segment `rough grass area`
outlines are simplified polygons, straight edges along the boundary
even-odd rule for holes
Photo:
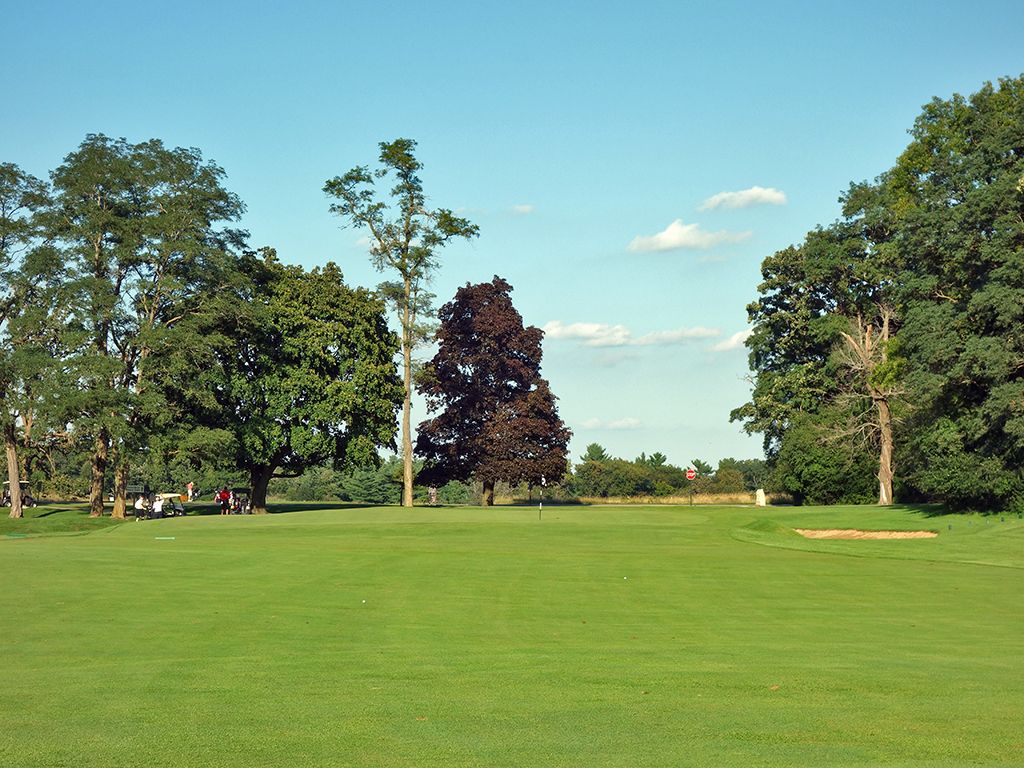
[[[0,631],[5,649],[0,671],[0,766],[1019,766],[1024,752],[1020,713],[1024,710],[1024,611],[1024,522],[1011,518],[946,518],[929,509],[545,508],[540,522],[535,508],[473,509],[324,508],[257,517],[219,515],[120,524],[85,535],[0,536]],[[932,540],[835,541],[803,539],[795,527],[940,531]],[[52,533],[82,532],[66,521]]]

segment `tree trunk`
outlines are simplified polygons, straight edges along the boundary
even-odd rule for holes
[[[411,288],[410,280],[406,278],[404,284],[404,303],[402,319],[402,342],[404,389],[402,425],[403,487],[403,507],[413,507],[413,462],[411,432],[412,345]]]
[[[483,506],[488,507],[493,506],[494,500],[494,493],[495,481],[491,480],[483,480],[482,502]]]
[[[887,399],[883,397],[877,397],[875,401],[878,411],[880,434],[880,453],[878,477],[879,481],[879,505],[891,505],[893,501],[893,464],[892,460],[893,448],[893,434],[891,410]]]
[[[252,514],[267,514],[267,490],[274,471],[272,467],[260,465],[251,469],[250,474],[252,489]]]
[[[20,489],[20,475],[18,463],[15,426],[13,421],[7,420],[4,425],[4,439],[9,483],[10,505],[10,511],[9,518],[23,518],[22,500]]]
[[[891,505],[893,501],[893,447],[894,441],[892,416],[889,400],[897,390],[877,387],[872,383],[875,372],[888,361],[888,346],[891,331],[892,309],[885,305],[879,305],[879,313],[882,327],[875,338],[876,327],[873,322],[867,322],[859,315],[852,322],[856,338],[851,334],[841,333],[851,354],[848,364],[851,369],[862,373],[867,383],[866,394],[870,396],[877,409],[880,446],[878,478],[879,482],[879,505]]]
[[[33,469],[32,444],[32,433],[34,421],[34,416],[31,409],[26,409],[21,412],[22,424],[22,439],[21,444],[22,450],[19,456],[19,466],[21,470],[21,476],[30,482]]]
[[[101,517],[104,509],[103,487],[108,460],[109,444],[109,438],[106,428],[101,428],[96,436],[91,464],[90,511],[90,517]]]
[[[123,455],[123,451],[117,451],[117,456],[115,460],[114,493],[114,501],[112,513],[112,518],[119,519],[125,519],[126,515],[126,490],[130,469],[127,459]]]

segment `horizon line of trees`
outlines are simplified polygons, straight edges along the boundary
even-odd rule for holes
[[[402,464],[402,504],[414,501],[414,453],[424,458],[422,479],[438,487],[481,479],[485,496],[498,480],[572,487],[577,495],[661,495],[687,487],[660,453],[630,461],[594,454],[571,468],[566,454],[570,433],[558,417],[555,397],[540,373],[541,330],[523,326],[503,279],[462,288],[433,321],[428,281],[439,265],[438,251],[453,239],[476,237],[478,228],[446,209],[427,210],[413,140],[381,142],[378,170],[360,166],[324,185],[344,223],[369,230],[373,265],[398,275],[372,291],[347,286],[334,263],[309,270],[281,263],[272,248],[250,249],[247,233],[237,228],[244,204],[224,186],[224,171],[198,151],[90,134],[43,182],[10,163],[0,163],[0,414],[13,516],[20,514],[19,480],[70,491],[86,484],[91,514],[100,515],[110,492],[115,516],[125,516],[128,484],[141,477],[186,482],[197,474],[235,477],[250,484],[258,511],[274,478],[298,478],[309,468],[376,468],[380,449],[398,450]],[[759,298],[748,306],[753,396],[730,417],[763,436],[767,465],[757,468],[759,487],[789,493],[797,503],[939,501],[955,509],[1024,510],[1024,75],[926,104],[894,166],[872,182],[853,183],[842,196],[843,218],[763,260]],[[413,385],[426,395],[431,412],[413,449],[409,408]],[[741,461],[706,475],[723,488],[750,484]],[[438,354],[421,367],[412,356],[416,346],[433,337],[441,341]],[[378,196],[374,184],[392,180],[389,198]],[[396,313],[400,334],[388,328],[388,308]]]
[[[776,485],[802,503],[940,501],[955,510],[1024,510],[1024,76],[988,83],[969,97],[936,98],[924,107],[910,131],[911,141],[892,167],[872,182],[853,183],[841,196],[842,218],[808,233],[802,242],[764,259],[758,299],[747,307],[753,331],[747,342],[754,386],[751,400],[731,413],[749,433],[760,433]]]
[[[485,504],[487,495],[496,496],[495,486],[500,485],[500,495],[520,499],[548,499],[554,501],[574,501],[584,498],[603,498],[670,497],[687,495],[752,493],[758,488],[773,490],[765,460],[722,458],[716,467],[697,458],[690,462],[697,475],[693,481],[686,479],[686,467],[675,466],[660,452],[644,453],[632,460],[613,457],[600,444],[591,443],[575,463],[567,461],[562,477],[543,484],[528,481],[495,483],[489,490],[481,479],[450,480],[435,488],[437,501],[442,504]],[[351,468],[338,472],[326,467],[315,468],[299,479],[275,481],[271,489],[276,496],[293,501],[337,500],[379,504],[399,504],[402,496],[402,463],[399,456],[392,456],[379,467]],[[428,502],[431,496],[429,484],[416,482],[413,494],[417,501]],[[423,479],[421,459],[417,464],[415,476]]]
[[[251,485],[254,510],[264,513],[270,481],[300,477],[308,469],[354,470],[351,487],[360,471],[378,472],[381,449],[400,450],[404,505],[413,503],[410,392],[416,382],[437,414],[419,426],[424,477],[437,486],[478,477],[491,492],[496,482],[557,482],[564,472],[569,432],[559,418],[549,384],[539,376],[542,331],[524,326],[510,299],[511,286],[499,277],[477,286],[465,285],[432,323],[431,295],[423,289],[438,263],[436,251],[454,237],[475,237],[477,227],[443,209],[427,211],[412,140],[380,143],[382,168],[372,173],[361,167],[328,182],[324,191],[340,200],[330,210],[373,234],[370,256],[378,268],[398,270],[401,281],[382,283],[376,291],[348,287],[334,262],[311,269],[282,263],[272,248],[250,249],[247,233],[235,227],[245,205],[223,185],[225,172],[195,149],[167,148],[157,139],[137,144],[92,133],[43,182],[10,163],[0,163],[0,415],[13,517],[21,517],[20,480],[62,495],[88,495],[91,515],[102,515],[106,496],[113,496],[113,516],[123,518],[129,507],[128,486],[140,481],[183,488],[190,480],[209,491],[223,483]],[[440,350],[413,381],[413,347],[436,336]],[[375,198],[373,183],[392,176],[391,204]],[[399,335],[388,327],[387,308],[397,310]]]

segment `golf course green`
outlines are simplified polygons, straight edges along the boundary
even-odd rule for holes
[[[321,507],[264,516],[200,516],[144,522],[88,521],[78,507],[33,509],[34,518],[0,524],[0,765],[14,767],[247,766],[1021,766],[1024,756],[1024,521],[1014,516],[944,516],[935,508],[544,507],[474,508]],[[796,528],[936,531],[929,539],[813,540],[793,532]]]

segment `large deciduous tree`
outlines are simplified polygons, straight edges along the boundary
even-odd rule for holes
[[[431,295],[426,289],[438,263],[438,250],[455,238],[470,238],[478,235],[478,228],[467,220],[456,216],[448,209],[428,209],[419,173],[423,165],[414,156],[416,141],[402,138],[380,144],[380,168],[374,171],[365,166],[359,166],[326,182],[324,191],[339,201],[329,208],[347,223],[368,232],[372,262],[379,271],[394,271],[399,279],[382,283],[379,290],[394,306],[400,323],[403,378],[405,391],[402,409],[403,505],[413,506],[413,460],[411,418],[411,398],[413,383],[413,349],[425,338],[426,332],[421,320],[430,310]],[[390,191],[390,204],[379,198],[375,191],[375,182],[393,176],[394,184]]]
[[[984,85],[975,95],[936,99],[926,105],[911,131],[912,140],[885,180],[899,233],[897,244],[907,265],[899,280],[899,296],[906,308],[900,346],[908,364],[907,393],[916,406],[908,423],[913,442],[907,458],[909,479],[919,492],[961,508],[998,509],[1014,505],[1024,509],[1024,200],[1024,76]]]
[[[228,329],[222,329],[213,345],[209,369],[201,373],[217,403],[195,401],[207,424],[217,424],[232,435],[238,465],[250,474],[254,512],[266,512],[267,486],[273,477],[298,477],[308,468],[331,462],[337,467],[375,464],[378,447],[394,447],[396,416],[403,392],[393,363],[399,340],[388,328],[383,303],[373,293],[344,285],[340,270],[332,263],[310,271],[280,263],[271,249],[246,256],[243,266],[252,283],[246,298],[250,303]]]
[[[221,226],[238,218],[244,208],[238,198],[222,186],[224,171],[193,149],[167,149],[157,140],[136,144],[92,134],[51,175],[56,201],[47,226],[62,247],[72,273],[78,352],[74,360],[77,383],[84,385],[64,398],[69,420],[94,441],[90,505],[91,515],[103,514],[103,482],[112,453],[116,470],[114,516],[124,516],[125,491],[132,453],[143,446],[147,432],[159,430],[169,414],[159,376],[168,358],[190,346],[183,319],[206,310],[210,298],[232,281],[233,250],[242,244],[244,233]]]
[[[887,241],[869,239],[864,233],[875,225],[874,204],[864,189],[854,186],[845,197],[845,218],[829,227],[809,232],[800,246],[787,248],[763,260],[761,297],[747,308],[754,330],[747,343],[755,384],[751,402],[733,411],[732,419],[744,421],[747,432],[763,432],[766,454],[773,462],[786,449],[785,440],[798,438],[793,425],[800,424],[799,438],[804,443],[816,424],[820,442],[862,439],[860,448],[848,446],[838,450],[854,455],[870,446],[877,458],[878,504],[893,503],[894,399],[900,394],[899,365],[889,352],[898,323],[890,301],[895,267]],[[821,484],[801,490],[801,474],[776,480],[797,498],[821,498]],[[784,473],[793,463],[786,461],[776,467]],[[833,489],[831,496],[842,496],[841,489]]]
[[[10,499],[10,518],[22,517],[21,476],[18,455],[18,421],[27,417],[23,402],[19,404],[18,392],[26,378],[26,362],[32,359],[29,349],[34,336],[31,319],[41,285],[32,275],[33,271],[43,269],[40,257],[42,245],[37,215],[49,202],[47,185],[11,163],[0,163],[0,428],[3,434]]]
[[[510,298],[511,285],[497,276],[491,282],[461,287],[452,301],[444,305],[439,313],[438,352],[427,365],[420,389],[436,416],[418,425],[416,451],[426,461],[419,480],[434,484],[474,477],[483,483],[485,505],[493,504],[493,492],[496,481],[540,483],[560,480],[567,470],[567,447],[571,434],[558,417],[554,397],[547,382],[540,376],[542,331],[534,326],[525,327]]]
[[[749,308],[755,330],[748,343],[756,381],[752,401],[733,413],[752,431],[764,432],[769,457],[780,459],[775,468],[803,464],[809,474],[818,468],[796,460],[798,452],[787,448],[787,440],[805,443],[814,424],[838,429],[843,411],[877,427],[879,501],[892,499],[892,455],[900,456],[903,487],[914,496],[944,501],[957,508],[995,509],[1024,504],[1024,234],[1024,76],[987,84],[973,96],[933,100],[916,120],[911,141],[894,166],[873,183],[853,185],[844,197],[844,220],[810,234],[800,248],[783,250],[763,263],[762,297]],[[899,440],[894,437],[893,403],[906,402]],[[849,394],[858,393],[864,406],[852,405]]]

